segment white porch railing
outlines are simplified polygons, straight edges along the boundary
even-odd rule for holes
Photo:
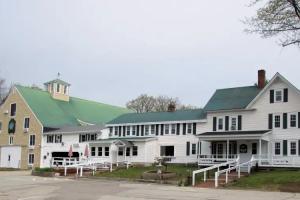
[[[255,159],[258,160],[258,165],[262,167],[283,167],[299,168],[300,166],[300,157],[298,156],[278,156],[262,155],[260,156],[259,155],[255,156]]]
[[[225,173],[225,182],[227,185],[228,181],[228,175],[231,171],[236,170],[238,174],[238,178],[240,178],[241,167],[242,167],[246,166],[248,174],[252,173],[251,172],[251,169],[255,164],[257,161],[254,157],[253,155],[251,159],[251,160],[247,162],[241,164],[237,162],[236,165],[233,166],[223,170],[215,172],[215,187],[218,187],[218,180],[220,175]]]
[[[53,157],[51,160],[51,167],[65,167],[63,166],[78,164],[79,162],[79,158],[73,158],[57,157]]]
[[[214,169],[218,169],[217,170],[218,173],[220,169],[220,167],[228,166],[230,167],[236,165],[236,163],[239,163],[239,157],[238,157],[234,160],[218,164],[212,165],[214,166],[206,167],[206,168],[193,171],[192,178],[192,185],[195,186],[196,175],[200,173],[203,173],[204,175],[203,181],[206,182],[207,178],[207,172]]]
[[[198,164],[199,166],[212,165],[219,163],[233,161],[237,159],[238,157],[238,155],[236,154],[228,154],[230,155],[224,154],[215,154],[211,155],[198,155]]]

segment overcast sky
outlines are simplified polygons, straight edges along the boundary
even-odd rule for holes
[[[61,73],[61,78],[71,84],[71,95],[117,105],[124,106],[126,102],[142,93],[153,95],[166,95],[174,97],[179,97],[182,103],[195,105],[200,107],[204,106],[215,90],[219,88],[253,85],[257,79],[257,69],[265,68],[269,79],[278,71],[298,87],[300,87],[300,50],[295,47],[281,48],[274,39],[263,39],[256,35],[247,35],[242,30],[247,27],[240,21],[245,17],[253,15],[256,9],[248,7],[250,0],[205,1],[201,0],[68,0],[50,0],[46,1],[34,0],[19,1],[11,0],[0,0],[0,77],[6,78],[7,82],[20,83],[24,85],[36,84],[41,86],[44,82],[56,78],[57,71]]]

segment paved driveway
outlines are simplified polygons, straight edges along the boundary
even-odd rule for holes
[[[0,200],[45,200],[63,200],[68,199],[77,200],[113,200],[117,199],[124,200],[141,200],[145,199],[149,200],[153,199],[166,200],[181,200],[185,199],[210,200],[289,200],[300,199],[300,194],[267,192],[247,191],[228,190],[214,189],[203,189],[171,186],[151,184],[140,184],[123,182],[96,180],[73,180],[61,178],[49,178],[33,177],[29,175],[29,172],[0,172]]]

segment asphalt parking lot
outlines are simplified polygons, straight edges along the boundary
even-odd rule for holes
[[[46,178],[30,176],[30,172],[26,171],[17,171],[13,172],[0,172],[0,200],[64,200],[68,199],[77,200],[126,200],[149,200],[153,199],[164,200],[182,200],[184,199],[211,200],[289,200],[300,199],[300,194],[250,191],[228,190],[214,189],[202,189],[196,188],[171,186],[152,184],[134,183],[88,179],[83,179],[77,180],[61,178]]]

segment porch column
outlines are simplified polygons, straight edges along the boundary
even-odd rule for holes
[[[259,166],[261,163],[262,149],[262,142],[260,138],[259,140]]]
[[[227,152],[227,163],[229,159],[229,140],[227,140],[226,150]]]
[[[119,154],[118,156],[119,152],[119,146],[117,146],[117,152],[116,156],[117,154],[116,159],[116,165],[118,168],[118,160]]]

